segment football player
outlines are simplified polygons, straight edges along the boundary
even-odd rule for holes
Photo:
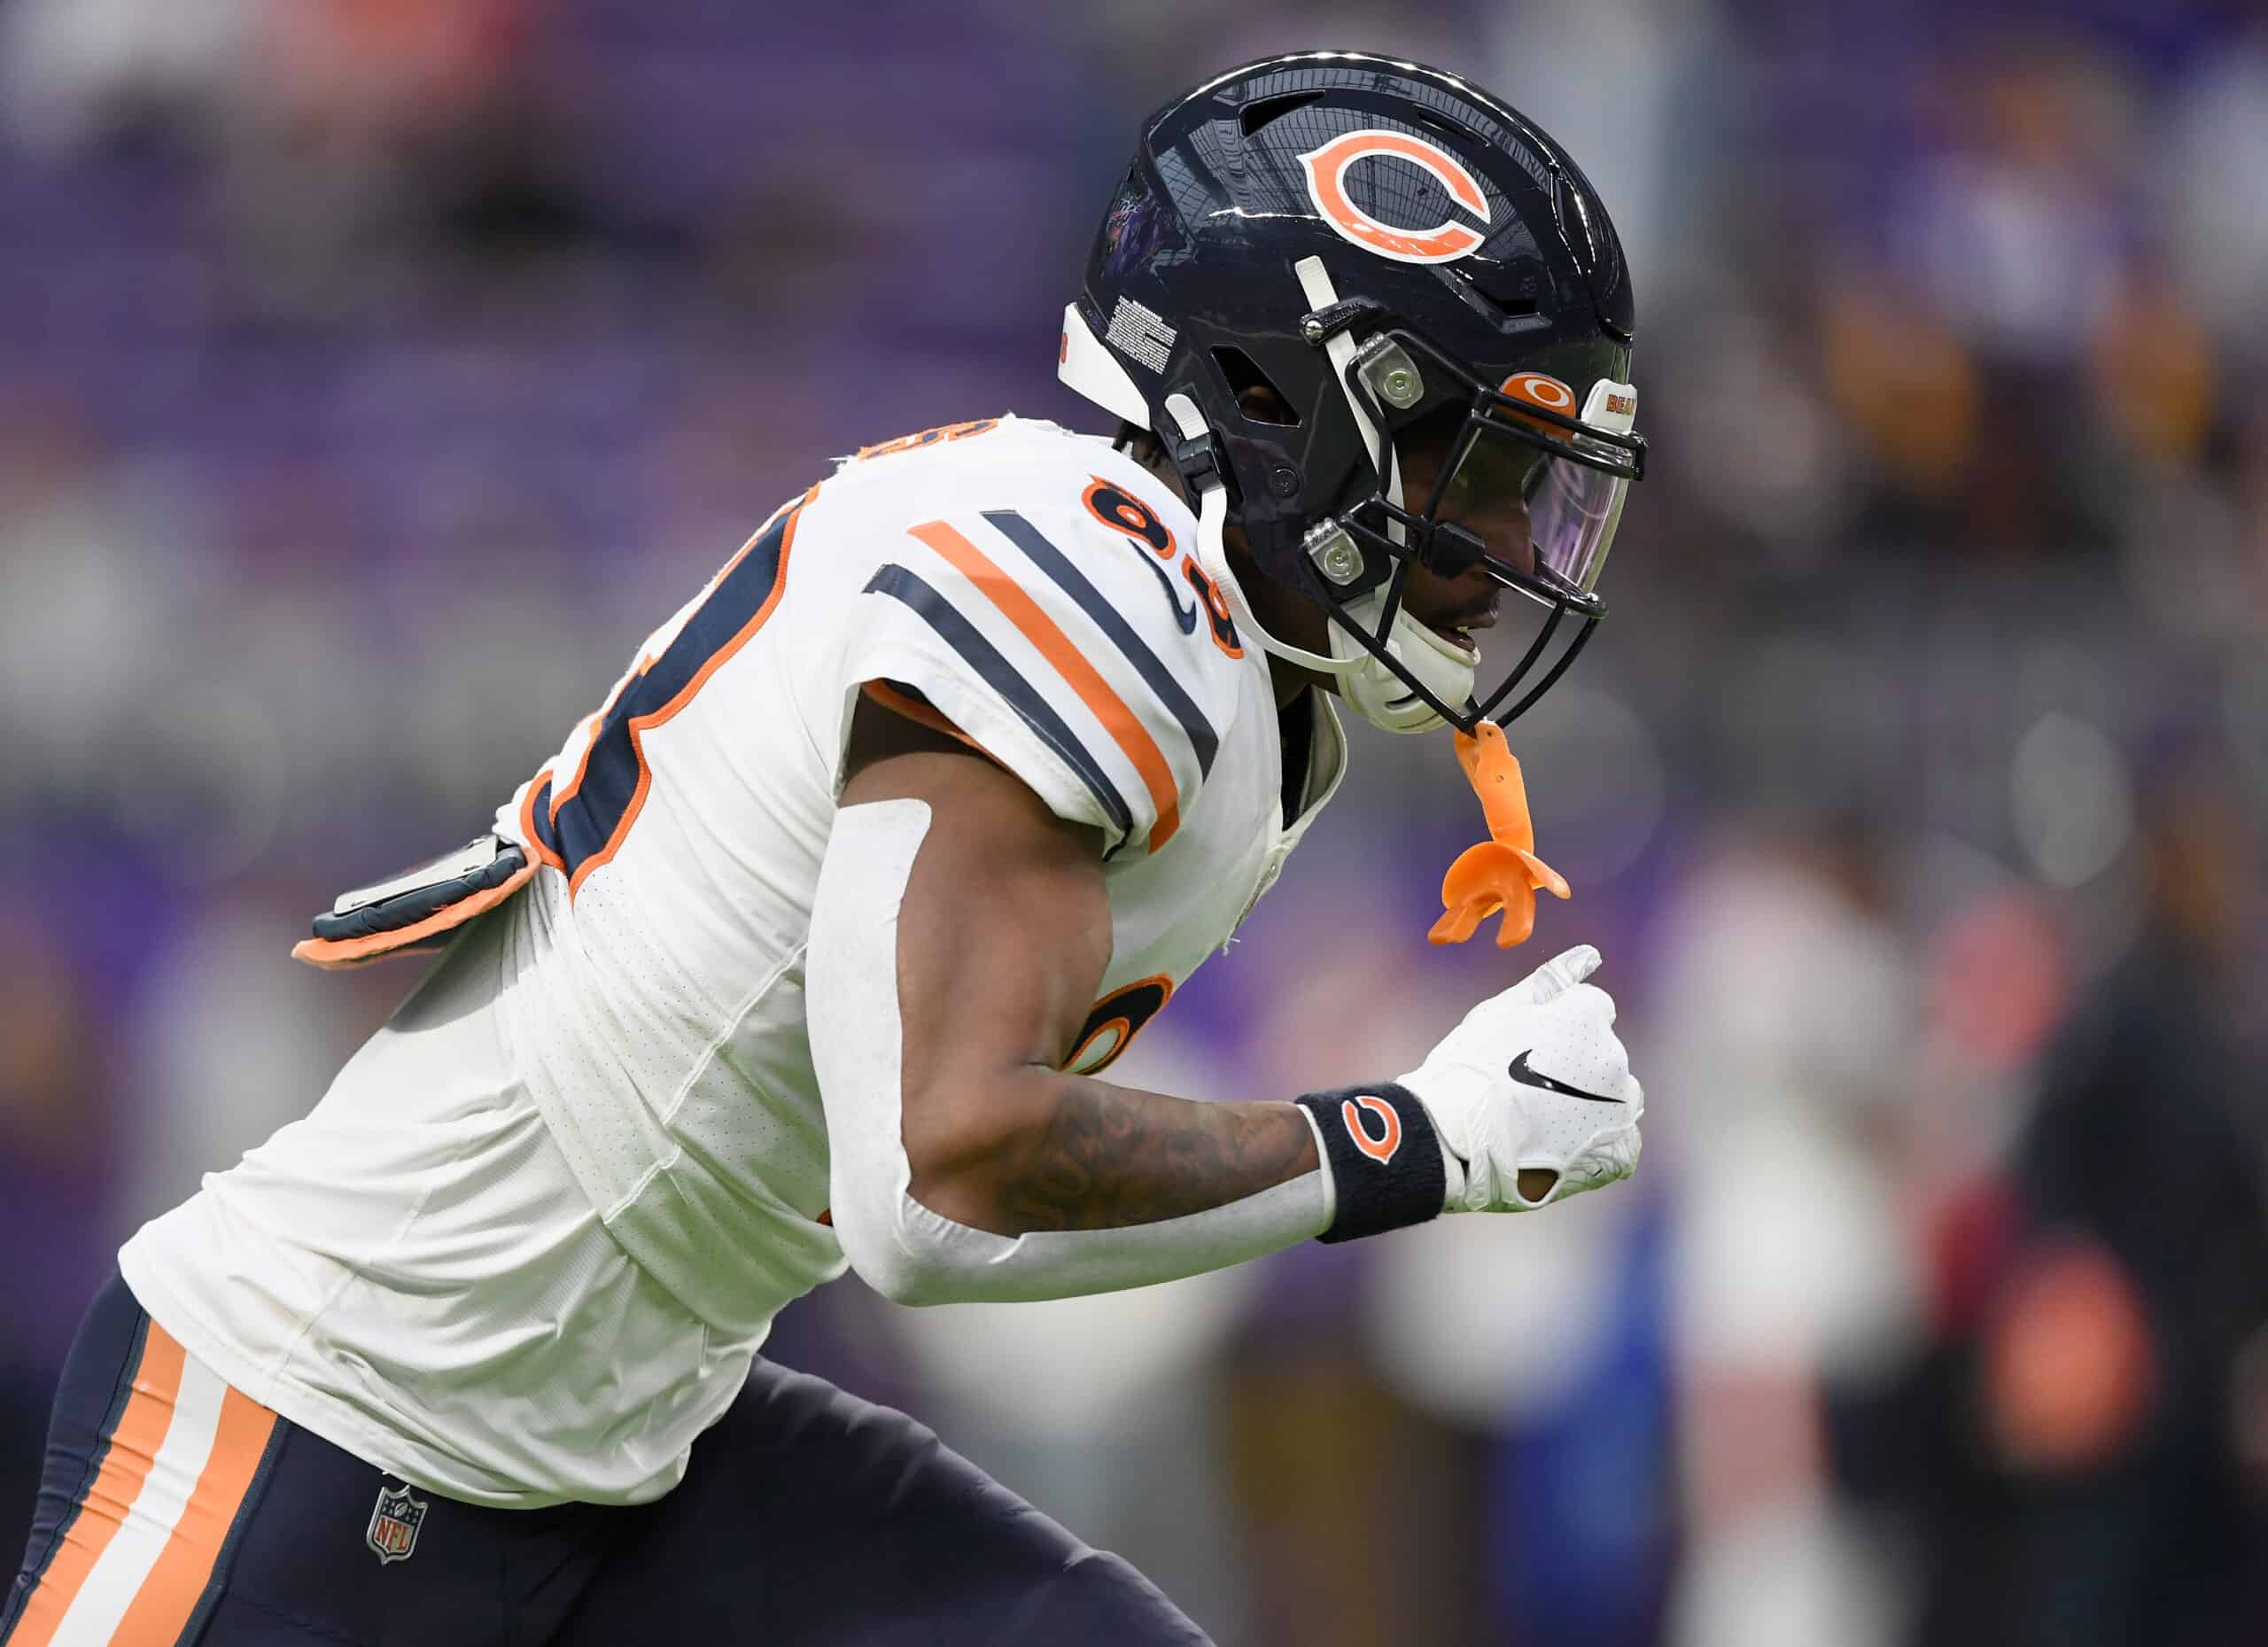
[[[1060,375],[1121,422],[1115,441],[1002,416],[871,448],[777,511],[641,650],[613,691],[466,851],[340,900],[299,952],[328,966],[439,947],[424,979],[312,1110],[128,1242],[63,1374],[35,1527],[0,1628],[8,1647],[95,1643],[1083,1643],[1200,1642],[1201,1635],[1136,1573],[1035,1512],[905,1419],[757,1356],[775,1312],[848,1268],[898,1302],[1039,1299],[1135,1286],[1457,1213],[1533,1210],[1632,1171],[1643,1101],[1585,947],[1477,1006],[1415,1071],[1349,1071],[1346,1089],[1204,1105],[1109,1084],[1107,1066],[1230,937],[1342,780],[1347,752],[1333,700],[1397,733],[1511,718],[1548,686],[1603,611],[1593,588],[1643,449],[1633,429],[1631,286],[1607,212],[1567,154],[1511,108],[1444,72],[1350,53],[1258,62],[1204,84],[1149,120],[1063,322]],[[1511,594],[1539,633],[1476,685]]]

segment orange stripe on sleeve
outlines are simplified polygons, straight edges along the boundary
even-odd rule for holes
[[[231,1387],[226,1391],[208,1460],[164,1548],[114,1633],[116,1642],[132,1643],[170,1643],[178,1642],[211,1579],[229,1534],[248,1495],[276,1422],[276,1414]]]
[[[98,1558],[115,1535],[141,1491],[170,1424],[186,1358],[183,1347],[150,1321],[128,1402],[113,1429],[96,1479],[87,1490],[62,1536],[62,1542],[25,1606],[10,1647],[47,1647]]]
[[[862,695],[892,713],[954,739],[1005,768],[1007,764],[1000,761],[936,709],[898,692],[882,680],[869,680],[861,684]]]
[[[1126,754],[1148,789],[1158,818],[1149,835],[1149,851],[1161,849],[1178,829],[1177,785],[1164,755],[1140,720],[1070,640],[1029,594],[964,535],[940,520],[911,528],[911,533],[952,564],[1002,612],[1059,672]]]
[[[519,819],[524,843],[531,859],[564,872],[564,862],[557,853],[544,844],[537,831],[535,819],[536,796],[546,782],[551,781],[551,766],[547,763],[528,782],[521,804]]]
[[[563,806],[579,792],[587,771],[588,761],[613,708],[632,682],[643,677],[654,666],[657,654],[641,655],[632,671],[618,680],[598,711],[585,722],[586,736],[581,754],[564,785],[555,787],[548,808],[552,821],[555,824]],[[813,487],[801,497],[781,505],[711,578],[701,598],[704,602],[782,517],[806,505],[818,488]],[[788,546],[782,543],[783,567]]]
[[[651,658],[641,658],[636,670],[618,681],[600,710],[588,718],[582,727],[585,736],[584,746],[573,771],[563,787],[555,787],[548,809],[550,820],[555,825],[561,807],[579,791],[586,772],[591,753],[603,727],[605,718],[630,681],[643,673],[651,662]]]

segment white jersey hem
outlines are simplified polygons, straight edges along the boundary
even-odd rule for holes
[[[197,1317],[138,1257],[131,1241],[118,1255],[120,1274],[142,1309],[192,1356],[236,1390],[292,1424],[384,1473],[453,1500],[492,1508],[532,1510],[584,1500],[535,1490],[504,1495],[468,1487],[449,1470],[447,1457],[375,1426],[344,1403],[279,1371],[264,1372]]]

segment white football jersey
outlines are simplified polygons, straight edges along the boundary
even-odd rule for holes
[[[1102,995],[1068,1068],[1099,1069],[1231,936],[1339,781],[1346,745],[1329,703],[1317,694],[1303,802],[1285,820],[1279,723],[1269,668],[1190,555],[1197,524],[1170,488],[1102,440],[1005,417],[935,431],[866,452],[776,516],[640,650],[631,670],[498,818],[543,864],[525,890],[470,925],[313,1111],[132,1239],[120,1261],[149,1313],[246,1395],[384,1469],[448,1496],[497,1504],[649,1500],[680,1479],[693,1440],[728,1407],[777,1310],[845,1267],[829,1224],[827,1127],[804,1028],[804,963],[812,900],[835,811],[853,708],[863,690],[958,732],[1103,840],[1115,942]]]

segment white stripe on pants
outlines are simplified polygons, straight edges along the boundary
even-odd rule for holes
[[[227,1384],[192,1356],[185,1356],[180,1386],[168,1426],[150,1471],[121,1526],[96,1562],[52,1636],[51,1647],[105,1647],[163,1551],[206,1466],[214,1443]]]

